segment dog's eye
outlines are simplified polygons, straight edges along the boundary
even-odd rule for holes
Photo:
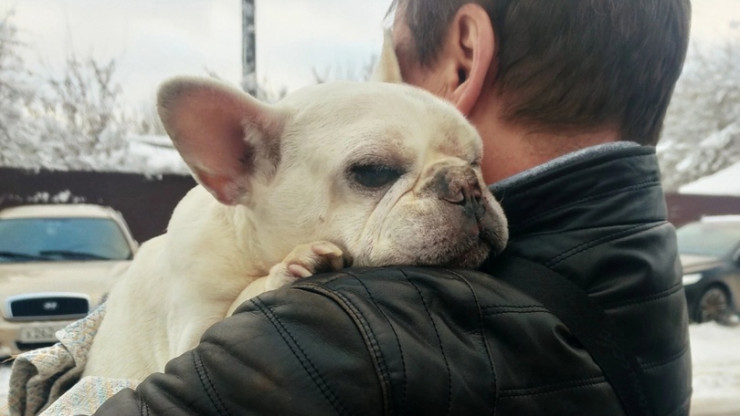
[[[356,165],[350,168],[350,175],[353,180],[364,187],[373,189],[385,186],[395,181],[404,173],[398,168],[385,165],[375,164],[369,164],[367,165]]]

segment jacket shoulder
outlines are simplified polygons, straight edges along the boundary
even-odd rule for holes
[[[381,268],[377,269],[355,269],[303,279],[293,286],[267,293],[243,304],[234,315],[208,329],[197,348],[169,362],[164,374],[153,374],[133,392],[125,391],[107,402],[98,414],[138,414],[143,407],[150,414],[238,414],[249,415],[274,414],[476,414],[496,412],[502,414],[552,414],[553,409],[571,411],[574,400],[584,400],[583,408],[589,410],[589,404],[599,404],[595,414],[621,414],[608,406],[615,402],[610,389],[588,355],[574,343],[561,323],[537,302],[484,273],[424,268]]]
[[[475,271],[408,267],[399,268],[361,269],[301,282],[298,287],[321,292],[337,299],[352,316],[356,326],[362,329],[369,350],[374,351],[374,367],[383,385],[384,399],[390,408],[427,414],[478,414],[495,411],[501,414],[566,414],[572,412],[574,402],[587,414],[620,415],[622,411],[616,396],[597,365],[557,317],[537,301],[490,275]]]

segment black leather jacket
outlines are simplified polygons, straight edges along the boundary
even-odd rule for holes
[[[235,315],[209,329],[198,348],[170,362],[165,373],[152,375],[135,390],[125,390],[107,402],[97,414],[126,415],[370,415],[393,414],[448,415],[623,415],[618,399],[599,368],[562,323],[538,302],[487,274],[479,272],[416,268],[384,268],[380,269],[351,269],[338,273],[315,276],[245,303]],[[655,415],[688,415],[691,375],[686,309],[672,226],[666,222],[666,212],[655,155],[651,148],[616,146],[572,157],[493,188],[509,217],[512,241],[504,255],[523,255],[565,275],[585,289],[625,333],[647,378],[648,396]]]

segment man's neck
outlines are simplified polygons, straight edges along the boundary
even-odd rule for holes
[[[503,121],[500,117],[491,117],[502,113],[483,109],[483,111],[474,111],[470,116],[470,120],[477,128],[483,140],[484,146],[484,155],[482,165],[483,175],[486,183],[493,183],[534,167],[569,153],[599,144],[618,141],[619,137],[616,129],[610,128],[595,129],[586,131],[571,131],[556,132],[533,129],[531,126],[517,125]]]

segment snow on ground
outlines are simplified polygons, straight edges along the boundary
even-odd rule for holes
[[[740,326],[729,327],[711,323],[690,326],[690,337],[692,353],[693,371],[693,381],[692,416],[725,415],[740,415]]]
[[[729,327],[711,323],[697,325],[690,325],[690,331],[693,365],[693,385],[694,391],[691,416],[740,416],[740,326]],[[4,410],[7,394],[10,367],[6,364],[0,367],[0,404],[0,415],[5,415]]]
[[[691,343],[694,372],[693,379],[694,397],[709,398],[733,395],[737,398],[740,406],[740,327],[727,327],[712,323],[693,325],[691,329]]]

